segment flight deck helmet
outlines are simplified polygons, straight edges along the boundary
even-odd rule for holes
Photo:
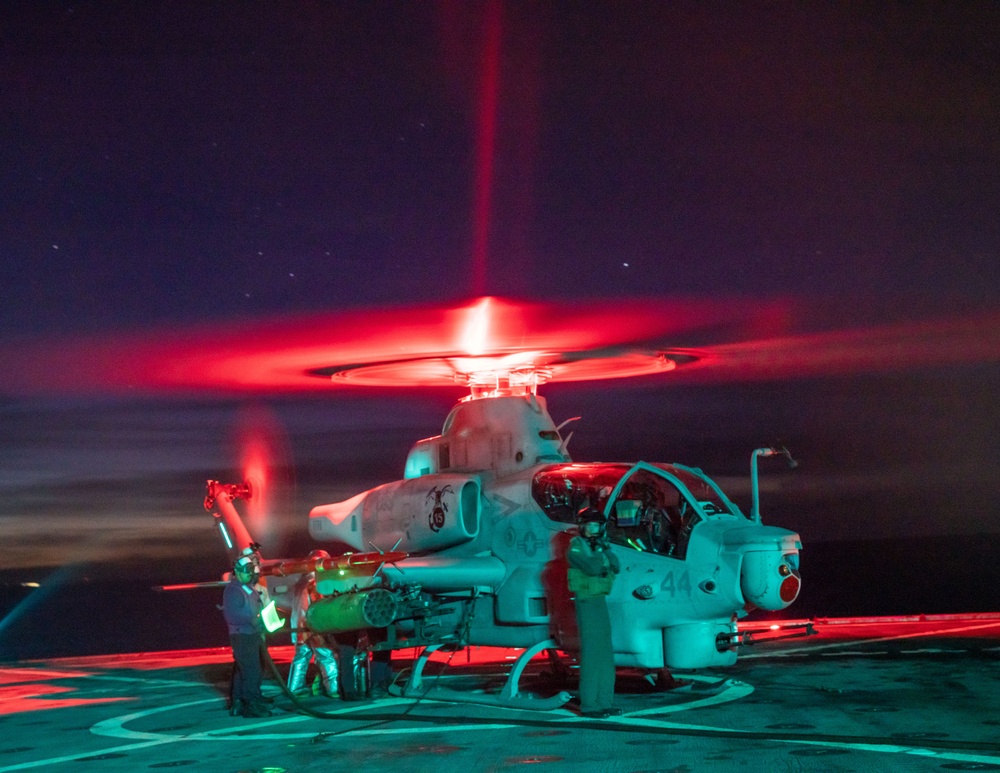
[[[256,565],[250,556],[241,556],[235,562],[233,568],[233,572],[241,582],[247,583],[251,581],[256,571]]]
[[[579,525],[580,534],[585,537],[592,539],[603,537],[606,529],[606,519],[603,513],[595,507],[589,505],[580,509],[577,514],[577,521]]]

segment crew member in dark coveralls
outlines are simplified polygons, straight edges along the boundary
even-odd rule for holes
[[[362,631],[351,631],[332,634],[337,645],[340,676],[340,696],[343,701],[358,701],[364,699],[359,687],[359,668],[367,655],[363,654],[359,663],[359,649],[365,649],[372,644],[384,642],[386,638],[385,629],[373,629]],[[380,699],[388,696],[388,689],[392,682],[391,657],[391,650],[377,650],[371,653],[368,694],[371,698]]]
[[[579,681],[581,712],[583,716],[600,718],[622,714],[621,710],[613,707],[615,670],[610,621],[606,599],[620,570],[619,558],[611,551],[606,535],[606,525],[604,515],[595,508],[587,507],[578,513],[579,534],[571,539],[567,552],[568,588],[575,597],[576,614],[580,637],[580,677]]]
[[[235,665],[230,713],[234,716],[240,714],[245,717],[269,717],[272,713],[264,704],[264,697],[261,691],[262,672],[261,665],[261,652],[263,640],[263,624],[261,618],[262,601],[259,593],[254,587],[254,566],[251,557],[243,556],[236,561],[232,578],[225,588],[223,598],[223,613],[228,626]]]

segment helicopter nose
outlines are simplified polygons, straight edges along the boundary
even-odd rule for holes
[[[746,601],[763,610],[776,611],[788,607],[798,596],[801,586],[801,579],[798,570],[798,554],[772,550],[747,552],[744,556],[740,579],[742,592]]]

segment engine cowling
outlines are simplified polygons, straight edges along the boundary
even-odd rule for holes
[[[480,480],[475,475],[439,474],[389,483],[363,493],[343,502],[317,506],[310,511],[309,527],[311,536],[318,541],[341,542],[358,550],[368,550],[375,540],[380,547],[391,548],[399,540],[397,549],[412,553],[441,550],[471,541],[478,535],[480,526]]]

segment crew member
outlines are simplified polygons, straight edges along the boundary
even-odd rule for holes
[[[344,701],[359,701],[369,697],[375,699],[388,697],[388,689],[392,682],[391,651],[387,649],[372,650],[371,645],[386,641],[385,629],[366,629],[359,631],[350,631],[334,633],[331,637],[336,641],[339,660],[340,678],[340,698]],[[364,670],[367,666],[369,682],[365,685]]]
[[[585,507],[578,514],[579,534],[571,539],[567,552],[568,588],[575,597],[576,614],[580,638],[580,677],[579,681],[581,712],[584,716],[600,718],[621,714],[621,710],[613,707],[615,672],[610,620],[606,599],[612,588],[616,574],[620,571],[620,560],[611,550],[606,534],[606,523],[603,514],[594,507]]]
[[[266,581],[261,572],[261,545],[255,542],[241,551],[241,557],[248,557],[253,563],[253,569],[254,573],[253,582],[253,587],[257,591],[261,598],[262,606],[266,607],[271,600]]]
[[[272,713],[264,704],[264,697],[261,691],[262,672],[261,665],[261,655],[263,647],[263,623],[261,619],[262,601],[259,593],[254,587],[254,562],[248,555],[236,560],[231,578],[224,591],[223,600],[223,614],[229,629],[230,641],[235,661],[230,711],[231,715],[240,714],[245,717],[269,717]]]
[[[305,684],[310,661],[315,658],[323,691],[327,697],[336,697],[338,693],[338,670],[336,658],[324,636],[315,632],[306,630],[306,612],[313,599],[315,588],[315,572],[309,572],[301,576],[295,587],[291,615],[292,639],[295,649],[288,676],[288,687],[291,692],[298,694],[305,694],[309,691]]]
[[[393,677],[391,661],[392,651],[388,649],[374,649],[371,655],[369,696],[378,699],[387,697],[389,688]],[[387,638],[386,629],[373,629],[369,631],[369,645],[385,642]]]
[[[347,631],[332,634],[332,638],[336,641],[339,660],[339,692],[341,700],[349,702],[363,700],[358,685],[358,631]]]

